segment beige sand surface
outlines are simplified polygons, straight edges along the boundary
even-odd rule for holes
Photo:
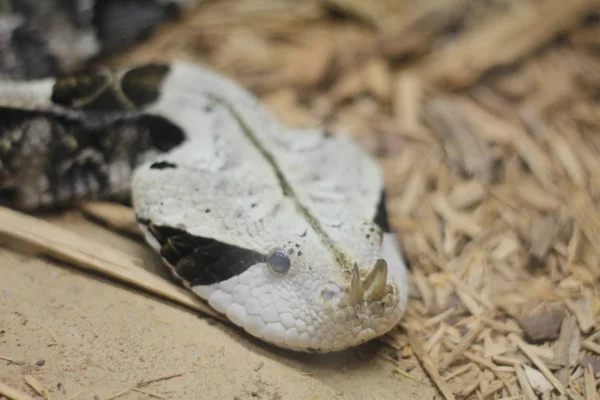
[[[20,250],[0,249],[0,358],[0,382],[36,397],[23,379],[29,373],[50,390],[51,399],[109,399],[141,382],[174,375],[178,376],[154,382],[139,388],[147,393],[131,391],[121,395],[119,399],[338,399],[433,399],[436,393],[424,376],[416,375],[420,383],[395,373],[393,364],[375,355],[378,343],[371,343],[352,351],[323,356],[297,354],[278,350],[259,343],[240,331],[196,314],[188,310],[111,281],[56,262],[37,258]],[[64,216],[51,218],[54,222],[83,235],[88,235],[142,258],[149,269],[165,272],[153,253],[140,242],[124,237],[83,219],[75,211]]]

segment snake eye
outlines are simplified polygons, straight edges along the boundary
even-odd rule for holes
[[[284,250],[279,248],[275,248],[268,254],[267,262],[271,270],[276,273],[280,274],[284,274],[288,272],[291,263],[290,259]]]

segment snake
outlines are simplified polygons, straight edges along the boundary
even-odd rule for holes
[[[148,245],[158,253],[174,277],[240,329],[267,343],[294,351],[324,353],[348,349],[389,332],[400,322],[408,303],[407,269],[397,235],[388,222],[383,171],[373,157],[349,136],[318,128],[288,129],[253,94],[228,77],[199,64],[180,60],[115,67],[73,67],[77,62],[115,50],[119,43],[139,40],[173,13],[173,2],[131,0],[118,2],[85,0],[36,2],[20,1],[1,16],[3,34],[0,45],[0,197],[2,204],[27,212],[50,208],[71,207],[90,199],[113,199],[131,202],[140,229]],[[72,43],[70,53],[58,43]]]

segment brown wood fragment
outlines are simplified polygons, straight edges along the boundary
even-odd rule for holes
[[[173,379],[174,378],[180,377],[185,373],[183,372],[179,373],[171,374],[155,378],[143,381],[141,381],[136,384],[136,388],[141,388],[156,382]]]
[[[427,50],[433,41],[444,30],[460,21],[464,18],[464,13],[469,4],[467,0],[435,0],[433,1],[420,1],[412,3],[410,7],[404,7],[401,19],[390,19],[380,38],[380,48],[386,56],[397,57],[413,53],[421,53]]]
[[[521,338],[514,334],[509,334],[509,338],[534,364],[552,385],[562,394],[566,393],[564,386],[556,379],[550,370],[542,361],[528,346]]]
[[[298,40],[299,45],[293,48],[288,54],[282,73],[284,81],[297,87],[311,87],[317,85],[324,79],[333,60],[334,52],[334,42],[331,30],[319,28],[317,25],[313,30],[309,31]]]
[[[477,319],[475,326],[463,337],[461,341],[443,360],[440,364],[439,369],[444,370],[458,358],[475,340],[485,325],[481,319]]]
[[[396,123],[402,128],[411,131],[423,132],[420,120],[422,113],[423,89],[422,84],[414,72],[407,71],[402,71],[396,76],[393,87],[394,88],[392,101],[393,105],[393,112]]]
[[[588,340],[581,342],[581,347],[584,349],[588,350],[597,354],[600,355],[600,344],[595,343],[589,340]]]
[[[449,224],[457,231],[473,237],[478,235],[481,232],[482,228],[472,216],[466,213],[454,209],[448,202],[445,196],[438,194],[432,198],[432,204],[436,212]]]
[[[595,320],[590,299],[586,296],[584,296],[575,301],[567,299],[566,302],[567,307],[574,313],[577,319],[581,332],[585,334],[590,333],[595,326],[596,323]]]
[[[391,93],[392,85],[392,76],[388,64],[382,58],[375,58],[368,61],[363,70],[365,84],[370,93],[381,101],[386,102],[390,100],[392,92]]]
[[[511,366],[521,365],[524,363],[523,360],[515,358],[502,355],[493,355],[491,359],[497,363],[497,364]]]
[[[455,104],[452,97],[438,96],[427,103],[425,109],[425,120],[441,136],[447,155],[456,154],[450,158],[452,163],[461,168],[470,176],[476,177],[479,181],[489,182],[492,178],[493,157],[488,144],[481,136],[476,134],[476,128],[472,123]]]
[[[26,374],[24,377],[25,382],[39,395],[43,397],[46,400],[50,400],[50,394],[47,388],[39,382],[36,378],[29,374]]]
[[[429,79],[454,88],[464,87],[474,83],[486,72],[495,67],[509,65],[517,61],[530,52],[546,44],[561,32],[570,28],[579,23],[582,17],[597,6],[593,0],[578,0],[567,3],[560,0],[550,0],[536,3],[522,3],[502,15],[493,15],[493,23],[482,24],[478,29],[474,29],[461,36],[458,40],[437,53],[428,60],[424,74]],[[480,38],[487,38],[483,42]]]
[[[519,365],[517,365],[514,367],[517,378],[525,396],[529,400],[536,400],[538,399],[525,374],[523,367]]]
[[[561,303],[553,302],[548,303],[541,303],[527,314],[519,318],[518,321],[528,338],[534,342],[545,340],[554,340],[558,338],[561,325],[565,312],[565,307]]]
[[[573,189],[569,196],[570,202],[569,210],[578,223],[579,226],[586,237],[594,247],[596,252],[600,253],[600,215],[588,193],[578,188],[573,188]]]
[[[544,217],[536,218],[532,221],[531,232],[529,237],[530,245],[528,256],[528,266],[536,268],[545,266],[546,257],[551,248],[557,231],[558,225],[554,216],[545,216]]]
[[[446,400],[456,400],[452,392],[440,375],[435,365],[417,338],[415,333],[409,330],[408,329],[407,334],[409,342],[417,358],[436,386]]]
[[[527,365],[523,365],[524,372],[530,384],[534,391],[543,395],[544,393],[548,392],[548,393],[552,390],[552,386],[548,380],[544,376],[544,375],[537,370]]]
[[[579,365],[584,368],[591,368],[593,375],[596,375],[600,373],[600,357],[597,357],[589,355],[585,355],[579,359]]]
[[[135,214],[132,208],[115,203],[94,201],[84,203],[81,207],[82,212],[87,216],[99,221],[104,224],[117,230],[123,231],[141,238],[142,234],[135,219]]]
[[[567,313],[562,322],[559,337],[555,344],[555,348],[556,352],[554,360],[556,363],[563,366],[557,373],[557,377],[563,385],[568,386],[570,368],[576,361],[579,351],[579,342],[580,334],[576,324],[577,324],[576,319],[571,313]]]
[[[597,391],[594,375],[591,366],[588,366],[584,371],[584,376],[585,396],[586,400],[599,400],[600,398],[598,394],[598,389]]]

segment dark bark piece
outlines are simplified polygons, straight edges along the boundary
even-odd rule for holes
[[[535,308],[526,315],[519,318],[518,321],[525,332],[526,336],[530,342],[537,342],[545,340],[554,340],[558,338],[561,324],[565,314],[565,306],[559,303],[542,303]]]

